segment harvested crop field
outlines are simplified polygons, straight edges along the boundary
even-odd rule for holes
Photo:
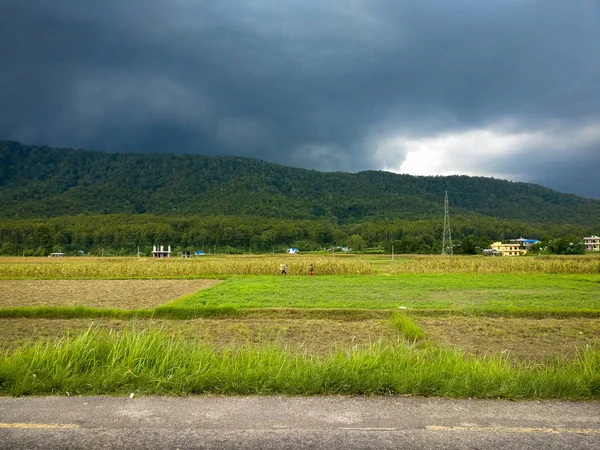
[[[168,335],[216,348],[247,346],[273,346],[285,349],[290,352],[324,356],[335,350],[358,350],[377,342],[386,345],[397,346],[404,340],[391,325],[389,320],[382,318],[367,318],[355,321],[319,318],[287,318],[265,315],[264,317],[224,318],[207,318],[188,320],[141,319],[132,321],[128,320],[101,318],[95,319],[50,319],[12,318],[0,319],[0,350],[11,350],[28,341],[77,335],[92,327],[108,331],[122,331],[133,327],[138,330],[161,329]],[[447,348],[459,348],[467,354],[481,357],[502,354],[510,360],[535,364],[542,364],[555,359],[572,360],[578,351],[589,345],[594,346],[600,344],[600,320],[583,318],[551,319],[449,317],[437,318],[422,317],[414,319],[425,330],[425,339]]]
[[[486,355],[502,353],[510,358],[528,362],[542,363],[550,359],[572,359],[577,351],[587,346],[600,345],[600,321],[596,319],[580,318],[558,319],[499,318],[481,317],[454,317],[432,318],[422,317],[415,320],[422,327],[428,338],[443,346],[459,348],[470,354],[482,357]]]
[[[31,306],[61,306],[68,307],[81,306],[101,308],[117,308],[129,310],[143,308],[153,308],[202,289],[212,287],[220,281],[212,279],[197,279],[193,280],[0,280],[0,308]]]
[[[152,320],[139,320],[135,321],[112,319],[0,319],[0,326],[5,332],[0,335],[0,350],[11,350],[28,341],[77,335],[93,327],[98,329],[120,331],[134,327],[138,330],[161,328],[167,335],[181,338],[216,348],[263,345],[280,347],[295,353],[305,353],[324,356],[335,350],[356,350],[377,342],[395,345],[402,340],[387,320],[368,320],[351,322],[330,320],[296,319],[280,319],[254,318],[238,319]]]

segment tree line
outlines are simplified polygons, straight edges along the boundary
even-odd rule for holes
[[[390,219],[351,224],[340,224],[334,220],[299,220],[267,218],[254,216],[195,216],[191,217],[118,214],[115,215],[69,216],[45,219],[3,219],[0,223],[0,255],[17,255],[44,256],[54,252],[117,255],[134,255],[138,251],[149,256],[153,245],[171,245],[174,251],[197,251],[225,253],[263,253],[280,252],[290,247],[296,247],[303,251],[312,251],[344,246],[363,252],[436,254],[441,252],[443,224],[439,219],[410,220]],[[477,254],[494,242],[523,237],[539,239],[543,243],[539,250],[562,254],[572,253],[574,243],[580,242],[583,236],[591,234],[594,230],[578,225],[563,225],[533,224],[511,220],[503,220],[482,216],[467,215],[453,218],[452,229],[455,254]]]

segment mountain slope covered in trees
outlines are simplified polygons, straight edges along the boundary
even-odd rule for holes
[[[158,154],[122,154],[24,145],[10,141],[0,141],[0,217],[15,219],[100,214],[140,214],[190,216],[251,216],[278,219],[324,220],[345,224],[387,219],[420,220],[442,217],[444,192],[448,190],[452,212],[459,215],[473,215],[543,224],[574,224],[597,227],[600,220],[600,201],[565,194],[534,184],[512,182],[490,178],[461,176],[435,177],[410,176],[378,171],[367,171],[358,173],[324,172],[288,167],[251,158]]]

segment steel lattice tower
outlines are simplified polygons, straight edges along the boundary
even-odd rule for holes
[[[444,205],[444,225],[443,236],[442,251],[442,255],[448,254],[453,255],[452,243],[450,226],[449,211],[448,194],[446,190],[445,194]]]

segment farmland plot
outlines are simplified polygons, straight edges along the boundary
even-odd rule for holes
[[[81,306],[101,308],[118,308],[128,310],[155,307],[196,291],[216,285],[219,280],[0,280],[0,308],[32,306],[65,306],[72,307]]]
[[[597,259],[544,259],[494,260],[479,258],[404,258],[391,262],[372,259],[304,257],[289,259],[289,276],[278,275],[278,265],[288,257],[216,258],[199,261],[146,261],[133,258],[59,261],[0,261],[0,377],[0,394],[14,395],[71,393],[90,394],[158,393],[163,394],[401,394],[476,397],[600,399],[600,277]],[[315,265],[315,276],[308,276],[308,263]]]

